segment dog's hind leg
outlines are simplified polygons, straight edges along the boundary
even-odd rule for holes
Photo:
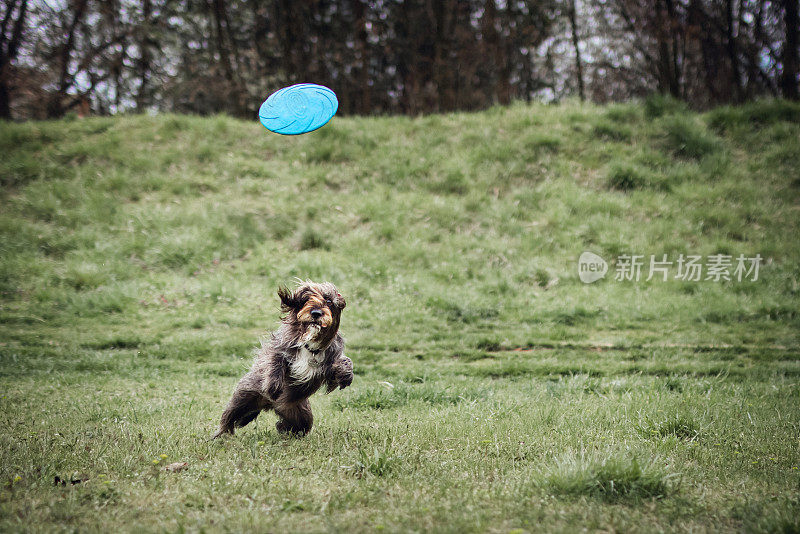
[[[245,426],[257,417],[265,405],[263,401],[263,397],[260,392],[246,389],[239,389],[238,386],[221,418],[219,429],[212,439],[226,433],[234,434],[234,428]]]
[[[313,423],[313,416],[308,398],[299,402],[286,405],[276,406],[275,411],[279,418],[276,427],[279,433],[290,433],[299,436],[305,435],[311,430]]]

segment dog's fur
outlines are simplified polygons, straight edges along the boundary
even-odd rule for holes
[[[338,388],[343,389],[351,384],[353,377],[352,361],[344,355],[344,341],[338,331],[341,313],[347,304],[333,284],[305,281],[293,292],[282,286],[278,291],[284,316],[280,327],[267,342],[263,342],[251,369],[238,383],[231,399],[221,418],[219,429],[214,438],[226,433],[234,434],[234,428],[244,426],[256,418],[261,411],[274,410],[279,418],[276,427],[279,432],[303,435],[309,432],[314,422],[308,398],[324,384],[328,393]]]

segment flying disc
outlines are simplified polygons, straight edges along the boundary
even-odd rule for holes
[[[324,86],[308,83],[303,83],[290,86],[279,90],[270,95],[262,104],[259,110],[260,121],[264,127],[273,132],[285,135],[297,135],[313,131],[325,125],[335,114],[338,108],[338,101],[334,91]]]

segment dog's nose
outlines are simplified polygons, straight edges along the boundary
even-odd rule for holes
[[[322,317],[323,316],[323,312],[322,311],[318,309],[313,309],[310,314],[313,319],[318,319]]]

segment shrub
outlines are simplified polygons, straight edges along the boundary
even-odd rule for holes
[[[641,117],[638,106],[631,104],[613,104],[608,106],[604,116],[610,120],[616,122],[624,122],[628,123],[638,121]]]
[[[707,131],[700,125],[689,117],[675,115],[663,119],[661,124],[665,134],[665,145],[675,156],[698,160],[721,149],[719,139]]]
[[[503,346],[501,341],[497,338],[485,337],[480,339],[476,342],[475,347],[483,351],[496,352],[502,350]]]
[[[615,141],[629,141],[633,133],[629,127],[611,122],[607,120],[602,120],[595,124],[593,131],[595,137]]]
[[[753,124],[763,126],[782,121],[800,123],[800,104],[782,100],[764,100],[735,107],[725,106],[717,108],[709,112],[707,118],[709,126],[720,133],[739,127],[751,128]]]
[[[627,191],[644,188],[650,184],[650,173],[646,170],[640,167],[624,162],[618,162],[610,166],[607,173],[606,184],[609,189],[623,191]]]
[[[534,274],[534,279],[538,287],[547,287],[550,282],[552,278],[547,270],[541,268],[536,270]]]
[[[325,236],[324,236],[310,228],[308,228],[301,234],[299,246],[300,250],[325,249],[329,249],[329,245]]]
[[[432,192],[442,194],[448,194],[461,195],[466,193],[469,189],[469,184],[463,172],[457,169],[452,169],[445,173],[443,177],[437,180],[426,182],[427,188]]]
[[[526,150],[536,152],[549,152],[556,153],[561,148],[562,140],[558,137],[548,134],[536,133],[529,136],[524,142]]]
[[[644,102],[644,106],[645,116],[650,119],[658,118],[667,115],[678,113],[683,113],[689,110],[685,103],[670,96],[662,94],[655,94],[648,97]]]

